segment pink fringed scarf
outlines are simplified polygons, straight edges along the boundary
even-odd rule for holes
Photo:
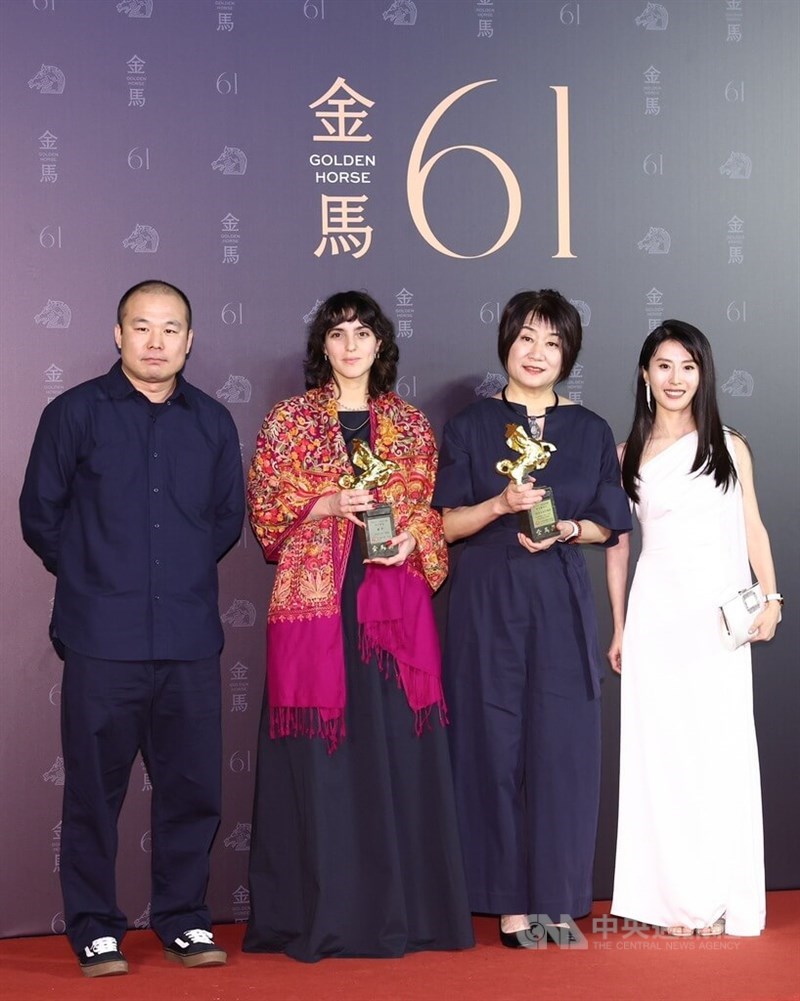
[[[387,677],[392,668],[414,714],[416,734],[421,735],[435,706],[443,726],[448,721],[441,681],[441,660],[439,643],[428,584],[406,567],[368,566],[357,596],[357,608],[361,657],[367,663],[374,655],[381,670]],[[271,622],[268,640],[268,690],[270,710],[270,737],[300,736],[323,737],[331,754],[345,736],[345,669],[341,617],[327,617],[300,622]]]

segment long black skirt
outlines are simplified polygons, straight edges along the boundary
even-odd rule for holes
[[[313,962],[325,957],[400,957],[409,951],[464,949],[474,944],[458,833],[446,732],[434,712],[429,728],[420,737],[415,734],[413,714],[394,677],[385,677],[375,662],[364,664],[357,648],[356,595],[364,570],[359,552],[352,553],[342,594],[347,693],[345,738],[332,755],[321,738],[270,738],[267,700],[261,722],[250,863],[250,917],[242,949],[249,952],[283,952],[301,961]]]

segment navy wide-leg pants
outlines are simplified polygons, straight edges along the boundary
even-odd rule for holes
[[[66,649],[62,691],[62,742],[65,770],[60,869],[67,935],[77,954],[97,937],[112,936],[121,941],[128,924],[116,901],[117,821],[137,752],[141,749],[152,783],[152,878],[151,925],[165,944],[192,928],[211,929],[210,915],[205,903],[211,845],[219,825],[221,802],[221,740],[219,655],[196,661],[114,661],[97,659]]]

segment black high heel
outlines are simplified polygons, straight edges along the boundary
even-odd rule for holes
[[[504,932],[500,926],[499,933],[500,941],[503,946],[514,949],[531,949],[537,947],[538,941],[532,937],[530,928],[520,930],[512,932]]]

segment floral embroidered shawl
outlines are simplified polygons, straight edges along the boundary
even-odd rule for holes
[[[340,429],[333,383],[277,404],[264,419],[247,482],[251,524],[268,560],[277,560],[278,566],[268,614],[267,639],[267,684],[272,736],[303,735],[325,737],[332,752],[345,734],[344,711],[346,695],[340,593],[354,532],[352,523],[338,517],[306,522],[305,517],[322,494],[339,492],[338,477],[353,470]],[[430,508],[438,454],[430,425],[422,413],[391,392],[370,401],[371,448],[379,457],[393,459],[401,467],[375,495],[377,500],[392,503],[398,531],[409,530],[418,544],[402,568],[369,566],[358,596],[362,656],[375,652],[383,669],[392,659],[420,731],[434,705],[444,719],[445,709],[440,677],[440,659],[430,596],[447,576],[447,555],[440,515]],[[395,621],[380,623],[380,610],[396,606]]]

